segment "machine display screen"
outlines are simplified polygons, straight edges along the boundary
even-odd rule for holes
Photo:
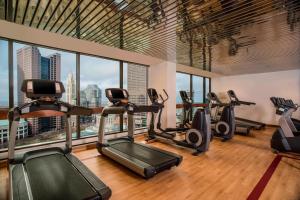
[[[33,92],[36,94],[56,94],[56,90],[55,83],[51,82],[38,82],[38,84],[36,83],[33,84]]]
[[[111,90],[111,94],[112,98],[117,99],[125,99],[126,98],[123,92],[123,90]]]

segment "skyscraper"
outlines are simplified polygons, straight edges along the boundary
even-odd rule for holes
[[[50,59],[49,76],[49,80],[55,80],[60,81],[61,79],[61,55],[57,53],[50,55],[47,57]]]
[[[74,73],[69,73],[67,78],[66,89],[66,102],[70,103],[71,104],[76,104],[76,89],[75,80],[73,74]]]
[[[87,86],[84,90],[85,95],[87,100],[88,106],[89,107],[97,107],[101,106],[101,89],[95,84],[91,84]]]
[[[17,50],[17,78],[18,82],[17,86],[18,96],[18,105],[19,105],[23,104],[29,100],[25,98],[25,94],[22,92],[20,92],[21,90],[22,83],[24,79],[37,79],[41,78],[41,73],[40,69],[41,63],[41,56],[40,52],[37,47],[33,46],[29,46]]]
[[[46,57],[42,57],[38,48],[34,46],[28,46],[17,50],[17,77],[18,82],[17,86],[18,96],[18,105],[24,104],[29,100],[25,98],[25,94],[21,91],[20,93],[23,80],[28,79],[37,79],[56,80],[60,81],[61,59],[60,54],[53,54]],[[33,118],[27,119],[28,121],[29,127],[33,135],[43,132],[47,131],[52,130],[56,131],[61,129],[61,117],[52,117],[48,118]]]
[[[49,77],[50,73],[49,70],[50,72],[50,59],[46,57],[43,57],[42,55],[41,60],[41,79],[46,80],[47,80],[51,77]]]
[[[61,55],[57,53],[53,54],[46,57],[49,58],[49,76],[48,80],[52,80],[61,81]],[[62,117],[58,116],[59,117],[51,117],[50,120],[50,130],[58,131],[62,129]]]
[[[24,79],[37,79],[41,78],[40,65],[41,67],[41,55],[37,47],[33,46],[29,46],[17,50],[17,78],[18,82],[17,83],[18,105],[22,105],[30,100],[26,98],[24,93],[19,91],[21,91],[21,89],[22,83]],[[39,129],[39,119],[37,118],[32,118],[28,119],[29,128],[30,128],[32,134],[37,134]]]
[[[130,102],[134,103],[138,105],[147,105],[147,96],[146,92],[147,84],[147,80],[145,80],[145,77],[147,77],[147,69],[146,67],[142,67],[139,65],[128,63],[127,68],[127,87],[129,95],[130,101]],[[147,113],[138,113],[136,114],[135,115],[135,124],[136,128],[145,127],[147,124]]]
[[[70,104],[76,105],[76,90],[75,79],[73,75],[73,73],[69,73],[67,78],[66,87],[66,102],[68,102]],[[77,116],[73,115],[71,117],[71,125],[74,129],[76,126]]]
[[[146,105],[147,103],[146,89],[147,87],[147,80],[145,80],[145,78],[147,73],[147,69],[146,67],[142,67],[139,65],[128,63],[127,68],[127,88],[130,95],[130,101],[133,103],[140,105]]]

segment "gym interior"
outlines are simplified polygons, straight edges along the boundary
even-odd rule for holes
[[[127,199],[140,200],[166,199],[211,200],[219,199],[252,200],[300,200],[300,113],[298,109],[300,100],[300,0],[292,0],[0,0],[0,199],[21,200]]]

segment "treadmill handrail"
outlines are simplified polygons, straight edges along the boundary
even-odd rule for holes
[[[255,102],[243,101],[239,100],[234,91],[232,90],[228,90],[227,93],[230,99],[230,102],[234,104],[239,106],[240,105],[256,105],[256,103]]]
[[[70,126],[71,122],[70,119],[70,115],[91,115],[92,111],[91,109],[79,106],[74,106],[70,104],[57,100],[51,101],[47,101],[39,99],[33,101],[14,108],[9,111],[8,116],[9,120],[11,123],[9,138],[8,153],[8,157],[10,162],[14,162],[15,152],[15,147],[16,137],[18,129],[20,118],[33,118],[42,116],[43,117],[62,116],[66,118],[66,149],[69,153],[72,148],[72,134]]]

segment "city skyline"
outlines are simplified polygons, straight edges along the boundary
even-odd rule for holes
[[[118,61],[89,56],[81,55],[81,74],[80,79],[81,87],[85,87],[89,84],[97,84],[100,88],[117,87],[116,83],[119,83],[119,74]],[[42,55],[48,55],[57,53],[61,54],[61,79],[64,85],[66,85],[67,75],[70,73],[76,74],[76,54],[63,51],[45,48],[36,46]],[[8,88],[8,55],[4,53],[8,51],[7,41],[0,40],[0,79],[0,83],[2,87],[7,88],[2,94],[0,98],[0,107],[8,107],[8,101],[9,97]],[[27,45],[19,43],[14,43],[13,47],[14,51],[13,59],[14,77],[14,84],[17,85],[17,61],[16,50],[31,45]],[[14,88],[14,99],[15,105],[17,102],[17,96],[18,92],[16,88]],[[104,71],[102,66],[106,67]]]
[[[119,87],[119,74],[118,61],[104,59],[97,57],[81,55],[81,62],[80,83],[81,89],[85,88],[88,84],[97,84],[100,89],[102,89],[102,102],[106,101],[104,93],[104,89],[110,87]],[[67,77],[69,73],[73,73],[74,77],[76,76],[76,54],[58,50],[45,48],[41,47],[37,47],[42,55],[48,55],[52,54],[57,53],[61,54],[61,79],[64,85],[66,85]],[[7,68],[8,58],[7,51],[7,42],[3,40],[0,40],[0,68],[1,66],[0,75],[0,83],[3,88],[8,88],[8,66]],[[31,45],[27,45],[18,43],[14,43],[13,47],[15,52],[13,57],[14,71],[14,77],[15,85],[17,80],[16,73],[17,66],[16,53],[16,49]],[[8,89],[2,93],[0,100],[0,107],[8,107]],[[185,77],[178,77],[176,83],[180,89],[180,85],[185,82]],[[15,97],[15,104],[17,101],[17,96],[18,92],[15,87],[14,91]],[[123,87],[126,87],[125,83]]]

